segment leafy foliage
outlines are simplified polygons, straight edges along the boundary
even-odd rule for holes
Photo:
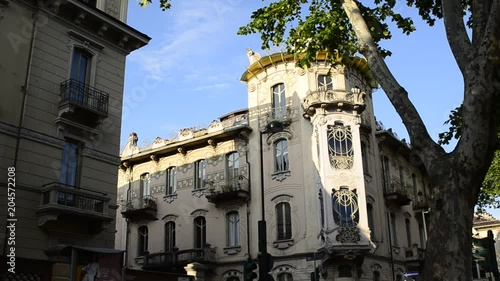
[[[487,174],[482,184],[478,199],[477,207],[479,211],[483,211],[486,208],[500,208],[500,148],[495,153],[494,157]],[[447,124],[450,126],[447,132],[440,133],[438,143],[442,145],[447,145],[453,139],[459,139],[462,132],[462,123],[461,106],[452,110],[447,121],[443,124]],[[500,131],[499,129],[498,138],[500,142]]]

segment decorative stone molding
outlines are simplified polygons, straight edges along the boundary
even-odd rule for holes
[[[89,148],[85,148],[83,151],[83,155],[86,156],[93,158],[96,160],[107,162],[114,165],[119,165],[120,163],[120,158],[110,154],[99,151]]]
[[[169,195],[165,195],[164,198],[163,196],[164,202],[170,203],[169,204],[176,200],[177,199],[177,195],[175,192],[174,194]]]
[[[166,144],[165,140],[160,137],[156,137],[156,138],[151,147],[153,149],[155,149],[166,145]]]
[[[256,89],[256,85],[252,83],[253,84],[250,84],[248,88],[250,92],[254,92]]]
[[[293,137],[293,133],[289,130],[283,130],[283,131],[276,133],[272,134],[268,137],[266,141],[268,145],[270,145],[280,139],[284,139],[291,140]]]
[[[206,216],[206,215],[208,211],[207,209],[198,209],[194,211],[190,214],[194,217],[201,216]]]
[[[165,185],[156,185],[151,187],[151,191],[153,194],[160,193],[164,193],[165,191]]]
[[[282,171],[280,172],[276,172],[271,175],[272,176],[272,180],[275,180],[281,182],[287,178],[290,177],[291,173],[290,171]]]
[[[297,72],[299,76],[302,76],[306,74],[306,70],[302,68],[298,68]]]
[[[240,251],[241,253],[241,246],[234,246],[230,247],[225,247],[223,248],[224,254],[230,255],[234,255],[239,253]]]
[[[138,141],[138,137],[136,133],[134,132],[133,132],[129,134],[128,141],[123,150],[121,154],[122,157],[130,156],[134,154],[138,154],[139,153],[139,149],[137,145]]]
[[[294,245],[294,240],[292,239],[287,239],[285,240],[278,240],[273,242],[273,247],[281,250],[286,249]]]
[[[223,130],[223,124],[220,122],[216,120],[215,120],[208,126],[207,131],[208,134],[219,131]]]
[[[293,197],[293,195],[286,194],[282,194],[277,196],[276,196],[271,199],[271,201],[275,204],[277,204],[283,202],[290,202]]]
[[[239,279],[240,281],[242,278],[242,273],[241,271],[232,269],[227,271],[222,274],[223,279],[226,280],[232,277],[235,277]]]
[[[170,214],[165,216],[161,219],[164,220],[165,222],[169,222],[171,221],[175,222],[177,220],[178,216],[179,215],[174,214]]]
[[[184,128],[186,129],[181,129],[178,134],[178,141],[184,141],[182,140],[192,139],[194,136],[193,128]]]
[[[291,265],[285,264],[283,265],[279,265],[275,267],[272,271],[272,274],[276,275],[276,276],[283,273],[288,273],[293,275],[295,271],[295,267]]]
[[[192,191],[192,195],[198,198],[202,198],[201,197],[206,195],[207,192],[205,188],[201,188],[199,189],[195,189]]]

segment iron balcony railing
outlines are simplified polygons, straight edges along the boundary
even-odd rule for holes
[[[62,106],[66,104],[70,104],[74,105],[90,110],[94,111],[103,116],[107,116],[108,112],[109,98],[109,94],[97,89],[77,80],[73,79],[69,79],[61,83],[60,88],[61,99],[60,100],[59,105]]]
[[[183,250],[178,250],[171,252],[162,252],[149,254],[144,257],[144,268],[154,268],[166,266],[179,265],[183,265],[188,264],[194,262],[207,263],[211,263],[216,262],[216,252],[215,248],[208,247],[204,248],[198,248]]]
[[[55,182],[43,186],[41,190],[42,193],[41,208],[50,205],[55,205],[72,210],[70,209],[86,212],[90,212],[103,214],[107,214],[109,198],[104,196],[107,194],[84,188],[71,186]]]
[[[149,195],[145,195],[141,197],[135,197],[127,201],[122,201],[122,212],[133,211],[148,209],[151,210],[156,210],[157,208],[156,197]]]

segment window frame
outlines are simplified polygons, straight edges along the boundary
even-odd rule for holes
[[[227,247],[236,247],[241,245],[240,234],[240,219],[239,212],[235,211],[231,211],[226,214],[226,225],[227,229],[226,236],[226,243]],[[235,220],[231,221],[231,219],[232,218]]]
[[[287,240],[292,239],[293,235],[292,223],[291,214],[291,205],[287,202],[280,202],[275,205],[276,219],[276,241]]]
[[[147,226],[143,225],[138,227],[137,232],[138,230],[138,244],[137,255],[139,256],[143,256],[148,254],[149,252],[148,248],[149,244],[149,230]]]
[[[274,117],[279,119],[282,118],[286,117],[286,88],[284,83],[277,83],[271,87],[272,97],[272,110]]]
[[[62,152],[61,159],[61,165],[60,172],[59,183],[65,187],[73,188],[79,185],[80,180],[81,160],[81,155],[82,143],[75,140],[70,139],[66,139]]]
[[[151,177],[150,173],[147,172],[140,175],[140,198],[143,199],[148,197],[151,196]]]
[[[274,172],[276,173],[280,173],[290,171],[289,151],[289,147],[288,140],[283,138],[282,138],[275,141],[273,146],[274,150]],[[287,145],[285,146],[281,145],[283,146],[281,148],[277,147],[281,144]],[[277,155],[279,150],[281,155]]]
[[[319,90],[325,90],[323,91],[333,90],[333,78],[331,75],[323,74],[319,74],[317,77],[317,86]],[[330,81],[326,81],[329,77]],[[323,85],[320,84],[322,83]],[[324,81],[321,81],[322,80]]]
[[[171,166],[165,170],[165,184],[166,182],[165,193],[167,195],[172,195],[176,194],[177,188],[177,167],[173,166]]]
[[[205,187],[207,177],[207,173],[206,171],[207,167],[207,163],[206,159],[200,159],[194,163],[194,185],[193,189],[196,190],[204,189]]]
[[[195,249],[202,248],[204,248],[206,243],[207,243],[206,236],[206,231],[207,227],[206,218],[203,216],[198,216],[193,219],[193,224],[194,230],[193,235],[194,233],[194,241],[193,239]]]
[[[240,157],[239,152],[235,151],[234,152],[228,153],[226,156],[226,166],[225,164],[226,172],[226,183],[232,187],[234,189],[238,187],[239,178],[240,166]]]
[[[165,223],[164,228],[165,236],[164,247],[164,251],[168,253],[169,252],[174,252],[174,250],[176,246],[176,226],[174,221],[169,221]]]

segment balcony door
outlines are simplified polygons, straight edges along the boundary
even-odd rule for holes
[[[75,48],[73,52],[70,77],[73,81],[72,83],[69,100],[83,104],[86,97],[85,92],[85,84],[88,84],[89,80],[90,65],[91,55],[87,52],[79,48]]]

